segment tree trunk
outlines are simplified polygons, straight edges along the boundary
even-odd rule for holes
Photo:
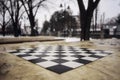
[[[29,19],[31,31],[31,36],[36,36],[35,31],[34,27],[35,29],[35,19],[33,15],[31,11],[31,13],[32,15],[29,15]]]
[[[35,24],[34,19],[31,20],[30,18],[30,22],[31,32],[31,36],[35,36],[35,28],[34,30]]]
[[[6,24],[5,19],[5,12],[3,7],[3,20],[2,29],[2,33],[4,37],[5,35],[5,28]]]
[[[4,37],[5,35],[5,25],[3,24],[2,29],[2,33]]]
[[[17,23],[14,23],[13,26],[14,32],[14,36],[17,37],[21,34],[19,34],[19,29]]]
[[[93,15],[93,11],[92,11],[88,13],[87,12],[87,11],[83,13],[82,12],[80,17],[81,23],[81,41],[84,40],[85,41],[90,40],[90,32],[91,20]]]
[[[77,0],[79,6],[80,14],[81,28],[81,41],[84,40],[85,40],[85,41],[90,39],[90,32],[91,22],[91,18],[92,20],[94,10],[97,6],[100,1],[101,0],[88,0],[88,6],[86,10],[85,8],[84,1],[82,0]]]

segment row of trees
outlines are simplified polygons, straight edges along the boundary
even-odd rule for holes
[[[81,23],[80,21],[81,29],[81,33],[80,38],[81,36],[81,41],[84,40],[89,40],[90,38],[90,32],[91,24],[91,20],[93,16],[94,11],[97,7],[100,1],[101,0],[88,0],[88,4],[86,9],[85,7],[84,0],[77,0],[79,6],[80,14],[80,19]],[[64,29],[62,27],[58,27],[59,31],[60,30]],[[58,22],[56,25],[57,27],[59,24]],[[62,21],[60,24],[61,25],[62,25]],[[59,17],[58,20],[59,22]],[[65,22],[64,20],[63,22]],[[48,25],[48,22],[47,23]],[[64,28],[65,30],[65,27]]]
[[[27,14],[30,24],[31,32],[31,36],[34,36],[35,34],[35,18],[38,10],[41,5],[46,1],[48,0],[0,0],[0,6],[3,6],[1,7],[2,9],[0,11],[1,12],[4,14],[5,12],[5,15],[2,15],[3,21],[2,19],[3,23],[1,23],[2,25],[3,34],[5,35],[4,30],[5,32],[5,24],[6,26],[8,21],[9,22],[8,18],[7,21],[4,16],[9,15],[9,19],[11,20],[14,31],[14,36],[16,36],[16,37],[20,35],[20,21],[19,21],[22,15],[25,13]],[[98,4],[99,4],[100,0],[88,0],[88,6],[86,10],[84,3],[84,0],[77,0],[79,7],[80,13],[81,29],[81,40],[89,40],[90,36],[90,29],[91,25],[90,27],[92,16],[93,18],[93,13]],[[6,13],[8,12],[9,14]]]
[[[56,11],[51,17],[50,21],[49,22],[47,21],[44,22],[43,28],[41,32],[43,34],[47,34],[48,31],[52,36],[52,34],[57,35],[59,35],[59,33],[63,33],[64,35],[62,36],[65,36],[69,33],[73,34],[71,33],[76,32],[74,31],[78,28],[77,23],[77,22],[74,16],[73,16],[66,10],[62,11]]]
[[[38,0],[40,1],[34,0],[0,0],[0,7],[1,5],[0,11],[2,18],[2,19],[1,23],[3,36],[5,36],[5,28],[7,24],[11,21],[12,22],[13,30],[14,28],[13,32],[14,30],[14,36],[17,37],[19,36],[21,32],[20,29],[21,31],[20,26],[20,20],[22,16],[26,13],[28,17],[30,24],[31,32],[31,36],[35,36],[36,35],[35,32],[36,31],[35,28],[35,18],[39,8],[46,0]]]

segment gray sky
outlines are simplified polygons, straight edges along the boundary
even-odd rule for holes
[[[111,18],[117,16],[120,12],[120,0],[101,0],[99,7],[100,9],[100,13],[101,13],[105,12],[106,16],[106,18]]]

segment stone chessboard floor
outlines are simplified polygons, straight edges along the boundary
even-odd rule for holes
[[[33,48],[21,47],[15,50],[10,50],[6,51],[8,52],[24,59],[29,61],[42,67],[51,71],[55,72],[59,74],[66,72],[70,70],[72,70],[76,68],[87,64],[104,57],[111,54],[111,51],[98,50],[85,48],[82,48],[71,46],[54,45],[40,45],[38,46],[37,46]]]

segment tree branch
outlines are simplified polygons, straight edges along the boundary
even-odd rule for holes
[[[12,0],[10,0],[11,12],[11,16],[15,15],[14,14],[14,12]]]
[[[85,8],[83,1],[84,0],[77,0],[79,6],[80,12],[85,12],[86,11]]]
[[[20,16],[19,19],[20,21],[20,19],[26,11],[23,11]]]
[[[34,16],[36,16],[37,13],[40,6],[41,5],[43,5],[41,3],[47,0],[43,0],[41,1],[33,7],[37,7],[37,8],[35,12]]]
[[[92,8],[94,3],[93,0],[88,0],[88,6],[87,10],[91,9]]]
[[[10,15],[11,17],[12,14],[6,4],[5,5],[3,1],[0,1],[1,4],[6,8]]]
[[[37,5],[38,6],[43,2],[47,0],[43,0],[41,1],[40,1],[35,5],[33,7],[34,9]]]
[[[25,10],[27,14],[28,16],[29,14],[27,7],[26,8],[25,4],[23,0],[20,0],[25,9]]]
[[[96,0],[94,3],[94,9],[97,7],[100,1],[101,0]]]
[[[6,22],[5,27],[11,20],[11,18]]]

